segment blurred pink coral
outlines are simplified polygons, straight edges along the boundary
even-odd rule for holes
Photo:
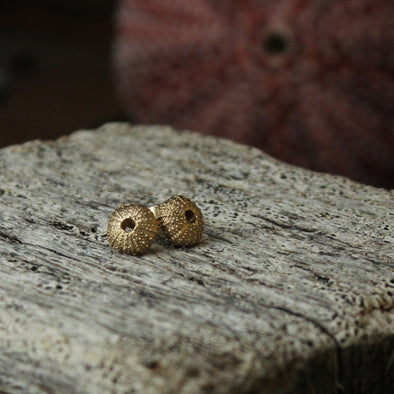
[[[341,174],[366,183],[394,187],[394,74],[394,2],[387,0],[225,0],[122,0],[119,6],[116,23],[117,34],[114,50],[115,71],[119,93],[128,112],[137,121],[143,123],[168,124],[180,129],[187,129],[226,137],[261,148],[279,159],[316,170]]]

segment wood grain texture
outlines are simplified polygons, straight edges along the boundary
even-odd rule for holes
[[[35,141],[0,150],[0,391],[10,392],[137,393],[302,393],[384,393],[394,386],[394,270],[393,235],[394,193],[361,185],[343,178],[310,172],[278,162],[256,149],[192,133],[178,133],[166,127],[131,127],[126,124],[108,124],[95,131],[81,131],[54,142]],[[202,244],[191,248],[174,248],[161,237],[146,255],[139,257],[123,255],[110,247],[105,236],[109,215],[123,202],[152,205],[162,202],[174,194],[183,194],[193,199],[202,210],[206,223]]]

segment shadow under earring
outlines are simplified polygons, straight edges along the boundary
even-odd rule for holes
[[[180,195],[173,196],[157,207],[152,208],[160,223],[161,228],[168,239],[175,245],[188,246],[194,245],[201,241],[204,226],[203,215],[197,205],[188,198]]]
[[[108,241],[112,247],[123,253],[139,255],[146,251],[156,239],[159,232],[159,224],[153,213],[146,207],[142,205],[122,204],[118,209],[113,212],[109,220],[107,232]]]

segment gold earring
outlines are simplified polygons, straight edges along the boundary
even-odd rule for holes
[[[175,245],[190,246],[197,244],[201,240],[204,226],[203,215],[197,205],[188,198],[180,195],[175,195],[170,198],[158,206],[150,208],[159,221],[161,228],[168,239]]]
[[[159,224],[153,213],[146,207],[141,205],[123,204],[113,212],[109,220],[107,232],[108,240],[112,247],[123,253],[139,255],[146,251],[156,239],[159,232]]]

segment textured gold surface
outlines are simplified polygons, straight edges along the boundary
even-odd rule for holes
[[[109,220],[107,232],[108,240],[111,246],[118,250],[119,252],[138,255],[146,251],[151,245],[157,237],[159,230],[159,224],[152,213],[147,207],[140,205],[122,204],[121,207],[114,211]],[[127,225],[134,224],[133,228]]]
[[[160,205],[158,216],[162,230],[171,242],[177,245],[190,246],[197,244],[201,240],[204,226],[203,217],[200,209],[189,198],[179,195],[175,195],[170,198]]]

